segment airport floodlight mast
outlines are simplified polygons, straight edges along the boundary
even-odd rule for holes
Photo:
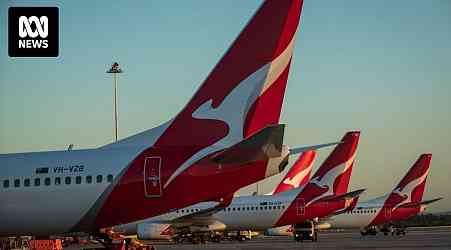
[[[118,63],[116,62],[114,62],[111,66],[111,68],[107,71],[105,72],[108,73],[113,74],[113,81],[114,95],[113,100],[114,98],[114,121],[115,125],[114,127],[115,143],[118,139],[118,118],[117,99],[117,74],[121,73],[123,72]]]

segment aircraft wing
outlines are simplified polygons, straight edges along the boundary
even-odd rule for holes
[[[311,150],[316,150],[325,147],[327,147],[335,145],[342,143],[343,142],[331,142],[333,143],[329,143],[314,145],[300,147],[292,148],[291,147],[289,151],[290,155],[299,154],[303,152]]]
[[[264,160],[275,157],[280,157],[282,154],[283,139],[285,124],[279,124],[268,126],[255,133],[249,137],[230,147],[220,151],[208,158],[210,160],[218,164],[243,164],[260,160]]]
[[[217,221],[213,216],[216,213],[230,204],[233,198],[233,193],[221,197],[217,200],[219,203],[212,207],[200,210],[196,212],[183,216],[177,218],[170,221],[173,227],[182,227],[190,225],[207,225]]]
[[[343,200],[347,203],[345,208],[338,210],[331,214],[323,218],[320,218],[320,221],[325,222],[329,221],[331,217],[341,214],[353,209],[356,205],[358,200],[358,198],[365,190],[366,189],[361,189],[355,191],[349,192],[345,194],[341,195],[323,199],[323,201],[338,201]]]
[[[411,207],[415,207],[423,205],[428,205],[432,203],[443,199],[444,198],[441,197],[437,198],[429,200],[418,202],[414,202],[401,205],[400,207],[404,207],[406,208]]]
[[[335,201],[346,200],[350,200],[354,198],[358,197],[367,189],[361,189],[354,191],[350,192],[340,195],[333,196],[331,197],[327,197],[321,200],[324,201]]]

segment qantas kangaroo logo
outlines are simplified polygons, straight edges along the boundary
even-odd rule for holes
[[[242,140],[245,122],[248,112],[252,105],[262,93],[268,89],[271,85],[284,71],[290,62],[294,37],[283,53],[271,62],[265,65],[242,81],[238,86],[233,89],[217,108],[213,107],[213,100],[211,99],[200,105],[192,114],[192,118],[204,120],[215,120],[224,122],[228,127],[229,131],[224,137],[213,144],[204,148],[193,155],[178,168],[170,177],[164,185],[164,189],[179,175],[188,168],[195,162],[214,152],[225,148],[235,144]]]
[[[309,182],[315,185],[319,188],[323,190],[327,190],[324,193],[308,202],[306,205],[307,206],[318,200],[319,200],[327,196],[332,195],[334,194],[333,185],[338,176],[347,171],[352,165],[356,156],[356,150],[353,155],[345,162],[331,169],[325,174],[322,176],[318,176],[313,179]]]
[[[292,177],[288,177],[282,182],[285,184],[290,185],[294,188],[297,188],[299,184],[306,176],[310,170],[311,169],[309,169],[311,165],[310,166],[298,173],[294,176]],[[310,163],[313,164],[313,163],[314,162]]]
[[[426,179],[428,175],[429,170],[430,169],[426,170],[424,174],[418,178],[413,180],[409,183],[403,187],[396,188],[393,192],[393,194],[399,195],[403,200],[395,206],[392,210],[392,211],[404,204],[412,202],[412,193],[416,187],[423,183]]]

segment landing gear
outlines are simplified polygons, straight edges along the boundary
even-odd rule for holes
[[[392,235],[400,236],[402,235],[406,235],[406,228],[405,226],[401,226],[399,227],[395,227],[392,233]]]
[[[377,228],[372,226],[373,227],[368,227],[361,230],[360,232],[362,236],[371,235],[377,235],[378,231]]]

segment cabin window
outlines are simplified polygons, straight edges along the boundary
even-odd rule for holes
[[[101,183],[103,179],[103,176],[101,175],[97,175],[96,180],[97,183]]]
[[[65,177],[65,183],[66,185],[70,185],[71,183],[71,177]]]
[[[8,188],[9,186],[9,180],[4,180],[3,182],[3,186],[4,188]]]
[[[51,180],[48,176],[46,179],[45,177],[44,183],[47,187],[48,186],[51,184]]]
[[[54,181],[55,185],[60,185],[61,183],[61,177],[55,177],[55,183]]]
[[[92,177],[93,176],[90,175],[86,176],[86,183],[90,184],[91,182],[92,184]]]
[[[40,186],[40,178],[35,178],[34,181],[34,186]]]
[[[28,178],[24,180],[24,185],[25,187],[29,187],[30,185],[30,178],[29,180]]]
[[[107,182],[112,183],[113,181],[113,175],[109,174],[107,177]]]
[[[82,180],[82,177],[81,176],[77,176],[75,179],[76,184],[81,184]]]
[[[14,187],[20,187],[20,179],[15,179],[14,182]]]
[[[233,206],[232,211],[235,211],[235,207],[234,208]]]

